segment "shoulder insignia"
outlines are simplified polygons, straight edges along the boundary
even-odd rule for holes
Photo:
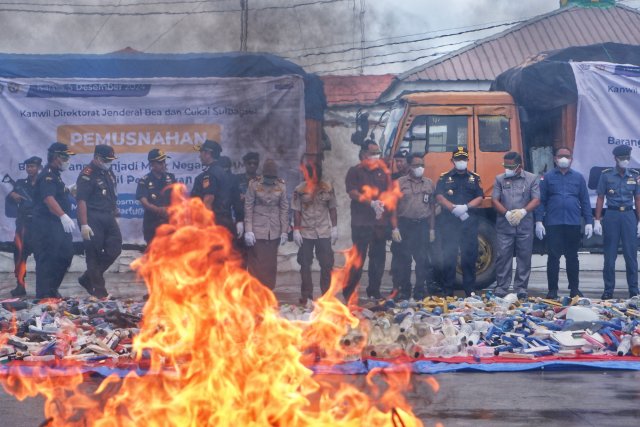
[[[612,170],[612,168],[608,168],[603,170],[602,169],[602,173]]]
[[[441,177],[446,175],[450,172],[444,172],[440,174]]]
[[[305,191],[306,185],[307,183],[304,181],[299,184],[299,185],[295,187],[294,192],[303,192],[304,189]]]
[[[45,177],[45,180],[53,180],[53,177]]]
[[[252,183],[258,180],[257,176],[256,178],[251,179],[249,182]]]
[[[90,175],[92,171],[92,168],[89,166],[88,166],[84,168],[82,172],[83,173],[87,175]]]
[[[632,171],[636,173],[640,174],[640,172],[638,170],[634,169],[629,169]]]
[[[321,181],[321,182],[323,186],[323,190],[327,192],[329,192],[333,191],[333,187],[330,184],[323,181]]]
[[[473,171],[469,171],[469,173],[479,178],[480,176],[476,173]]]
[[[81,178],[86,180],[90,180],[91,179],[87,176],[81,176]]]
[[[203,180],[203,188],[207,188],[209,185],[209,178],[207,177],[206,176]]]
[[[286,184],[285,183],[284,179],[279,178],[278,181],[279,182],[282,184]]]
[[[145,180],[149,178],[150,175],[148,174],[144,176],[143,176],[141,180]]]

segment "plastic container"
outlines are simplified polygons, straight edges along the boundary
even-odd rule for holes
[[[638,357],[640,357],[640,336],[636,335],[634,336],[633,336],[630,343],[631,351],[632,355]]]

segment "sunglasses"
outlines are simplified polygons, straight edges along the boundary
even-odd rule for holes
[[[502,163],[503,167],[510,169],[515,169],[519,166],[521,165],[519,164],[509,165]]]
[[[411,163],[410,166],[413,167],[424,167],[425,164],[423,163]]]

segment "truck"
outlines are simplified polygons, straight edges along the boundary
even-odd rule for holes
[[[486,288],[495,281],[495,266],[497,250],[497,237],[495,229],[496,213],[491,207],[491,197],[495,176],[504,172],[503,157],[507,152],[514,151],[522,155],[525,170],[540,176],[554,168],[553,153],[558,147],[568,147],[573,150],[577,125],[577,89],[570,61],[602,61],[603,48],[612,65],[623,64],[639,65],[628,52],[640,53],[640,47],[610,43],[541,53],[522,64],[497,77],[490,91],[428,92],[416,92],[403,95],[382,115],[387,119],[379,142],[383,158],[393,171],[397,171],[393,155],[400,150],[424,154],[426,176],[436,183],[441,173],[451,170],[451,152],[461,146],[469,150],[469,169],[481,176],[485,197],[478,210],[479,222],[477,272],[476,289]],[[586,239],[583,234],[582,251],[602,253],[602,236]],[[431,251],[436,281],[441,263],[437,216],[436,221],[436,249]],[[591,190],[595,189],[602,168],[592,168],[586,179]],[[546,254],[545,242],[535,238],[533,254]],[[461,271],[459,267],[455,285],[460,288],[462,283]],[[352,141],[363,134],[363,129],[359,128]]]

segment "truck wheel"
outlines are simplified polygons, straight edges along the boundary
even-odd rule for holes
[[[478,227],[478,243],[479,247],[478,254],[478,258],[476,262],[476,289],[480,290],[488,287],[495,282],[495,268],[497,253],[497,237],[494,224],[484,218],[480,217]],[[458,264],[455,285],[456,289],[463,289],[462,275],[460,257],[458,255]]]

